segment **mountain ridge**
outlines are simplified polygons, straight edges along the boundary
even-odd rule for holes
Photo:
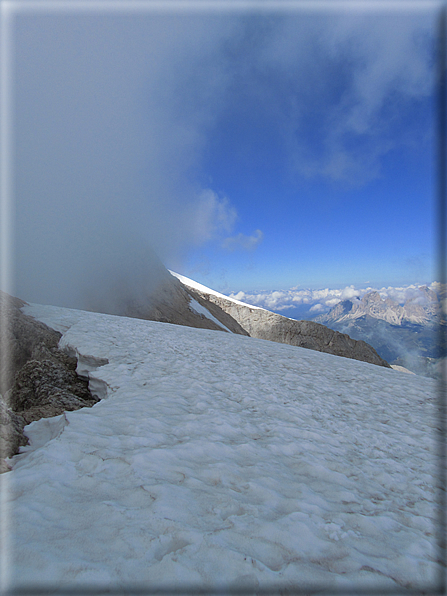
[[[190,296],[205,308],[218,320],[222,312],[230,316],[251,337],[307,348],[340,356],[368,362],[382,366],[391,367],[386,360],[382,358],[372,346],[361,340],[354,340],[346,334],[338,332],[316,322],[310,321],[297,321],[259,307],[255,307],[223,295],[171,271],[171,274],[179,280]]]

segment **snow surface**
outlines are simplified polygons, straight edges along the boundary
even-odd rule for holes
[[[265,310],[263,308],[242,302],[231,297],[224,295],[201,284],[197,282],[179,274],[169,270],[169,273],[178,279],[182,283],[186,286],[200,291],[209,294],[213,295],[243,306],[247,307],[251,309],[261,310]]]
[[[3,586],[7,588],[115,588],[171,586],[290,588],[384,589],[433,587],[441,571],[436,544],[437,401],[435,381],[362,362],[277,343],[213,331],[53,307],[32,305],[23,311],[64,333],[60,345],[75,350],[90,362],[107,363],[88,374],[107,386],[107,397],[94,406],[30,424],[25,430],[32,443],[9,461],[14,470],[2,475]]]

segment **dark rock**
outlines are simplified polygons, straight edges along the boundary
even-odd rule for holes
[[[88,386],[88,381],[79,378],[74,371],[67,368],[64,362],[48,360],[29,360],[16,375],[13,387],[6,393],[6,401],[11,409],[22,416],[27,424],[40,418],[56,416],[66,411],[72,411],[87,406],[92,406],[99,400],[91,395]]]
[[[162,280],[154,292],[143,300],[139,301],[133,301],[126,304],[124,309],[120,312],[116,314],[149,320],[157,321],[186,326],[216,330],[225,331],[222,327],[212,320],[201,314],[194,311],[190,305],[191,297],[186,288],[174,277],[167,272],[167,277]]]
[[[190,296],[205,308],[231,332],[237,334],[249,336],[248,332],[230,315],[220,306],[216,303],[212,302],[197,291],[191,288],[186,288],[186,285],[185,288]]]
[[[4,292],[0,292],[0,394],[4,395],[13,384],[15,375],[25,363],[33,357],[33,353],[43,346],[51,352],[57,349],[61,334],[21,312],[20,308],[26,304],[24,301],[10,296]]]
[[[24,446],[28,443],[28,439],[23,435],[23,429],[26,423],[23,417],[13,412],[6,404],[0,395],[0,473],[11,470],[4,459],[5,458],[18,453],[20,446]]]

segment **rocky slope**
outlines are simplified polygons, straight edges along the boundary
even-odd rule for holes
[[[209,311],[215,318],[219,319],[222,312],[230,316],[251,337],[268,340],[311,349],[368,362],[382,366],[389,367],[388,363],[366,342],[354,340],[347,335],[333,330],[320,324],[309,321],[296,321],[257,307],[253,307],[228,298],[191,281],[181,277],[183,285],[191,297]]]
[[[156,321],[199,328],[203,328],[237,333],[247,335],[240,325],[223,311],[219,311],[218,317],[213,319],[208,311],[193,301],[191,296],[177,278],[170,274],[161,262],[152,254],[146,273],[148,281],[143,288],[114,288],[108,295],[106,300],[102,295],[96,300],[91,300],[88,310],[102,313]]]

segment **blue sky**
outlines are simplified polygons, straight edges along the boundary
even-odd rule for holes
[[[326,12],[298,2],[293,10],[270,8],[260,13],[258,2],[248,10],[219,10],[210,2],[197,11],[186,1],[182,10],[153,10],[148,3],[142,12],[109,11],[105,2],[100,12],[18,12],[13,23],[14,236],[15,293],[29,301],[85,307],[85,289],[97,285],[100,292],[110,291],[112,279],[131,285],[144,278],[144,263],[153,248],[167,267],[222,292],[265,290],[424,283],[436,279],[436,209],[434,61],[435,5],[403,4],[396,10],[359,10],[360,3]]]

